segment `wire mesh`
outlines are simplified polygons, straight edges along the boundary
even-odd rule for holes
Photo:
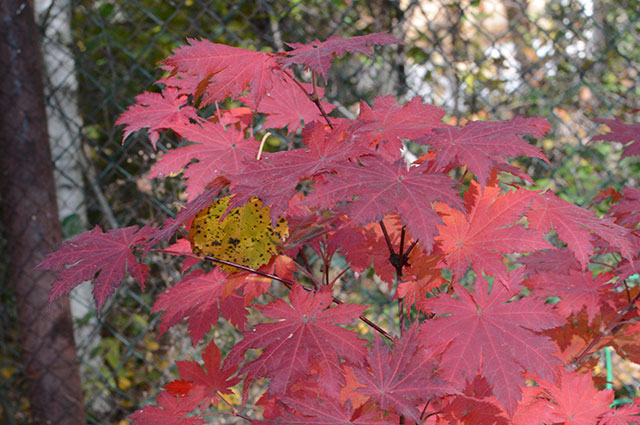
[[[179,181],[151,182],[144,176],[157,154],[142,135],[132,136],[123,146],[121,129],[113,126],[119,114],[162,75],[156,65],[190,36],[241,47],[269,51],[286,50],[286,42],[308,42],[333,36],[354,36],[379,31],[391,32],[407,44],[383,49],[371,60],[355,56],[338,60],[329,75],[326,96],[340,105],[339,113],[356,115],[359,98],[371,103],[377,95],[392,94],[405,101],[416,95],[448,110],[451,123],[461,123],[468,119],[507,119],[519,114],[548,116],[553,130],[538,144],[552,163],[521,162],[535,178],[537,187],[547,187],[578,204],[587,203],[602,187],[636,185],[640,166],[632,158],[619,161],[619,145],[587,143],[598,130],[591,118],[620,116],[629,121],[640,106],[640,19],[640,2],[632,0],[485,0],[463,1],[431,0],[232,0],[178,0],[36,1],[47,73],[46,92],[63,233],[66,238],[97,224],[107,229],[148,222],[174,214],[174,203],[184,201]],[[152,260],[151,292],[143,293],[126,282],[98,318],[88,288],[73,292],[72,304],[88,422],[94,424],[126,423],[126,416],[157,391],[158,382],[167,382],[174,359],[188,351],[191,344],[177,330],[158,340],[155,320],[150,312],[153,296],[179,279],[175,265],[160,256]],[[16,339],[14,301],[5,284],[0,291],[3,336],[0,348],[1,398],[0,423],[29,423]],[[163,136],[160,148],[175,142]]]

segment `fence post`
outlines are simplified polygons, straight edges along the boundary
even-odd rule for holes
[[[59,244],[61,236],[57,210],[51,155],[49,145],[44,101],[41,63],[32,6],[28,0],[2,0],[0,4],[0,56],[4,72],[0,82],[0,169],[3,218],[8,245],[11,281],[16,298],[19,331],[29,389],[30,410],[34,422],[40,424],[58,424],[81,425],[86,423],[68,298],[64,297],[49,306],[47,298],[50,284],[54,277],[50,272],[33,271],[33,267]]]

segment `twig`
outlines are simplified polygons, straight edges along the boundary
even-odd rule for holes
[[[329,275],[330,267],[332,263],[333,255],[333,253],[327,257],[327,261],[326,272],[324,276],[325,278],[325,285],[328,286],[329,286]]]
[[[341,278],[341,277],[352,267],[348,266],[342,270],[330,283],[329,286],[330,286],[334,285],[337,280]]]
[[[210,256],[204,256],[203,258],[208,260],[237,268],[277,280],[281,282],[290,289],[295,285],[295,282],[282,278],[276,276],[268,273],[253,269],[249,267],[223,260]],[[360,314],[359,319],[377,331],[383,336],[393,342],[395,341],[394,338],[383,329]],[[340,305],[344,304],[343,302],[335,297],[332,297],[333,303]],[[316,291],[314,289],[301,286],[308,291]]]
[[[625,288],[626,293],[628,301],[629,302],[631,302],[631,294],[629,286],[627,284],[626,280],[623,280],[623,284]]]
[[[461,186],[464,180],[464,179],[468,173],[468,168],[465,167],[465,170],[459,179],[457,185],[456,184],[456,189]]]
[[[318,282],[318,281],[309,270],[307,270],[301,265],[294,261],[294,262],[298,267],[299,271],[309,278],[312,282],[315,290],[318,290],[321,286],[320,282]]]
[[[308,93],[304,87],[299,83],[297,79],[296,79],[287,72],[282,72],[293,81],[305,94],[309,99],[311,101],[314,103],[321,113],[323,117],[331,129],[335,128],[330,121],[328,116],[326,112],[322,106],[316,93]],[[315,79],[315,74],[313,74],[313,75]]]
[[[611,269],[615,269],[615,267],[611,265],[604,263],[592,260],[591,259],[590,263],[597,264],[602,266],[609,267]]]
[[[232,410],[233,415],[237,416],[250,422],[251,422],[251,418],[248,417],[238,412],[236,408],[218,391],[217,394]]]
[[[311,272],[311,267],[305,252],[303,248],[300,251],[301,256],[307,271]]]
[[[329,268],[328,261],[325,250],[321,250],[321,258],[323,263],[322,270],[322,278],[321,280],[323,283],[327,281],[328,269]]]
[[[316,73],[312,71],[312,79],[313,91],[311,99],[316,105],[318,109],[319,109],[325,120],[332,129],[334,128],[329,119],[328,116],[321,103],[317,92],[316,77]]]
[[[170,254],[172,255],[185,256],[202,259],[233,267],[238,269],[256,274],[276,280],[284,284],[288,289],[292,289],[296,282],[265,272],[242,265],[207,255],[201,256],[191,253],[178,252],[164,249],[157,249],[153,252],[160,252]],[[360,320],[368,325],[390,341],[395,343],[395,339],[387,332],[379,326],[360,314],[359,319]],[[345,304],[334,296],[332,298],[332,302],[339,305]],[[316,292],[313,288],[309,288],[301,285],[304,290]]]

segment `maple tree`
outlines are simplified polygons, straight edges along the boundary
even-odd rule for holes
[[[149,272],[143,257],[156,250],[183,258],[183,279],[158,296],[152,311],[160,313],[160,333],[185,320],[195,345],[223,318],[243,335],[224,358],[214,339],[208,339],[201,361],[177,361],[178,379],[166,384],[157,397],[157,406],[149,405],[131,415],[134,424],[201,424],[212,414],[227,414],[260,424],[367,424],[390,423],[447,424],[623,424],[640,422],[640,403],[631,399],[620,409],[613,391],[592,378],[594,353],[609,346],[629,360],[640,364],[640,289],[634,276],[640,268],[640,192],[634,188],[602,191],[594,201],[609,206],[603,217],[549,193],[526,188],[531,178],[509,159],[523,155],[547,162],[542,152],[522,136],[541,138],[551,126],[541,117],[517,117],[502,121],[470,121],[460,126],[446,121],[446,111],[415,97],[404,104],[391,96],[378,96],[372,105],[363,102],[355,119],[340,117],[320,86],[334,59],[348,53],[373,54],[373,46],[402,43],[389,34],[373,34],[347,39],[336,37],[307,44],[289,43],[287,52],[263,53],[192,39],[161,64],[167,75],[158,81],[159,92],[143,93],[120,118],[125,140],[135,131],[147,128],[152,145],[157,148],[161,131],[170,131],[184,142],[159,156],[150,177],[182,175],[189,202],[165,223],[105,231],[97,227],[66,242],[37,267],[60,272],[49,295],[52,300],[86,280],[92,281],[99,310],[129,273],[143,288]],[[368,277],[369,268],[384,282],[381,295],[395,303],[396,322],[374,323],[367,305],[346,301]],[[616,120],[596,120],[612,130],[591,139],[626,143],[623,156],[638,156],[638,125]],[[265,152],[266,129],[279,132],[291,142]],[[410,144],[421,153],[413,163],[403,154]],[[310,72],[310,83],[296,79],[296,66]],[[234,389],[242,394],[241,405],[227,399]],[[524,183],[505,183],[504,174],[512,175]],[[251,398],[256,409],[246,413]],[[206,271],[193,268],[208,263]]]

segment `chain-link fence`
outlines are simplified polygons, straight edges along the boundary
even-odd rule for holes
[[[152,182],[144,176],[157,154],[141,135],[121,144],[122,129],[113,127],[118,115],[163,74],[154,66],[190,36],[241,47],[271,51],[286,49],[286,42],[308,42],[334,35],[351,36],[380,31],[390,32],[407,44],[378,50],[380,55],[371,60],[353,55],[339,60],[329,74],[326,96],[340,105],[337,112],[348,117],[356,114],[359,98],[371,103],[377,94],[392,94],[404,101],[416,95],[447,110],[453,123],[471,119],[508,119],[518,114],[547,116],[553,130],[538,144],[552,163],[524,162],[539,187],[547,187],[575,202],[585,204],[603,187],[637,184],[640,167],[632,158],[619,161],[619,149],[611,144],[587,144],[598,131],[591,118],[619,116],[630,122],[640,105],[640,2],[636,0],[488,0],[461,1],[433,0],[322,0],[293,1],[275,0],[94,0],[35,0],[36,16],[41,32],[49,131],[56,174],[57,197],[64,238],[98,224],[107,229],[145,223],[174,213],[174,203],[184,201],[179,180]],[[159,255],[151,260],[152,279],[147,293],[141,293],[132,285],[125,284],[97,317],[88,285],[72,293],[72,311],[88,422],[95,424],[126,423],[126,416],[157,391],[157,386],[170,378],[173,361],[190,350],[190,342],[177,330],[157,339],[156,323],[150,312],[153,296],[179,279],[175,266]],[[0,356],[0,424],[30,423],[29,406],[24,390],[25,375],[17,342],[14,296],[3,264],[0,310],[2,314]],[[160,148],[173,142],[163,137]]]

